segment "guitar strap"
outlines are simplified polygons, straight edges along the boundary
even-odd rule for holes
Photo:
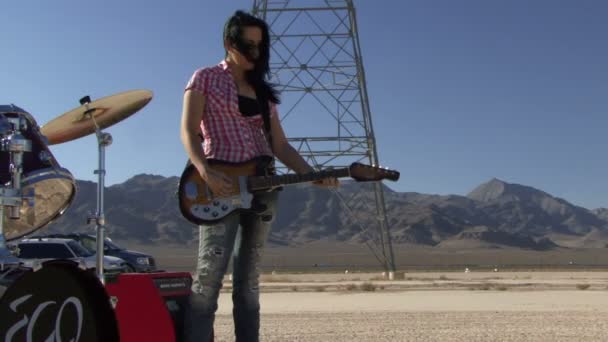
[[[274,154],[273,148],[272,136],[271,132],[270,113],[270,109],[269,102],[267,96],[260,91],[261,90],[256,89],[256,96],[260,108],[264,126],[265,131],[269,145],[270,149]],[[276,174],[275,159],[273,154],[272,159],[267,167],[267,172],[270,174]]]

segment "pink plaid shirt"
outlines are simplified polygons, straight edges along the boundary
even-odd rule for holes
[[[263,155],[269,156],[273,155],[265,135],[262,116],[258,115],[247,117],[243,116],[239,110],[237,88],[227,63],[223,61],[218,65],[199,69],[195,71],[185,89],[199,92],[205,96],[205,106],[201,123],[201,130],[203,134],[203,149],[206,158],[232,162],[244,162]],[[276,104],[271,103],[271,117],[277,114]]]

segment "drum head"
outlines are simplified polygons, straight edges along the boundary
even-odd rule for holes
[[[9,211],[5,210],[5,216],[4,220],[5,224],[4,230],[5,238],[9,241],[18,239],[35,231],[45,226],[63,214],[74,198],[76,188],[71,174],[67,170],[59,168],[49,168],[36,171],[26,175],[22,182],[22,190],[24,194],[33,193],[34,197],[33,205],[26,203],[20,208],[21,214],[18,220],[9,218]]]
[[[25,273],[11,285],[0,299],[0,335],[0,341],[120,341],[116,319],[108,296],[104,288],[93,273],[81,270],[69,262],[52,262],[44,265],[42,269]]]

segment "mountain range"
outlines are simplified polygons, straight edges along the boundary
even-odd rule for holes
[[[559,248],[608,248],[608,209],[602,208],[591,210],[574,205],[565,200],[529,186],[508,183],[498,179],[492,179],[475,188],[467,195],[435,195],[410,192],[395,192],[383,184],[386,214],[393,244],[419,245],[440,248],[516,248],[536,250],[547,250]],[[269,240],[269,244],[285,246],[303,245],[321,240],[338,241],[356,244],[366,243],[380,238],[377,210],[375,205],[374,184],[345,181],[336,191],[305,184],[285,187],[280,194],[279,209]],[[176,193],[178,178],[141,174],[133,177],[123,183],[106,187],[104,204],[108,235],[115,239],[133,241],[142,244],[180,244],[197,243],[198,228],[184,219],[179,211]],[[64,215],[39,232],[94,232],[94,226],[87,226],[86,219],[96,209],[96,184],[88,181],[77,181],[78,190],[74,200]]]

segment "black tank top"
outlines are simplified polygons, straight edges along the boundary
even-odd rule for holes
[[[257,99],[255,99],[248,97],[240,95],[238,95],[239,109],[243,116],[248,117],[258,115],[261,113]]]

